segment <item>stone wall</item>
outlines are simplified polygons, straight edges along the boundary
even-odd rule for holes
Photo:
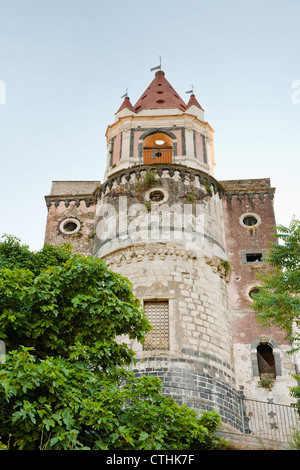
[[[127,277],[132,282],[134,294],[144,302],[148,300],[169,300],[169,351],[156,349],[144,350],[142,345],[134,341],[129,342],[130,347],[136,352],[137,365],[134,369],[137,376],[145,373],[160,377],[163,381],[165,394],[196,409],[218,409],[224,419],[234,427],[239,426],[239,414],[235,408],[235,372],[233,368],[233,356],[231,318],[228,308],[226,280],[225,273],[213,270],[204,258],[197,257],[195,253],[187,254],[177,250],[174,245],[144,244],[107,255],[104,259],[110,269]],[[214,394],[221,394],[223,402],[218,404],[219,398]]]
[[[134,369],[136,376],[143,373],[159,376],[163,381],[165,393],[196,409],[219,409],[222,419],[238,430],[240,425],[240,416],[235,404],[236,389],[233,352],[231,314],[229,308],[227,287],[229,278],[226,266],[226,255],[224,245],[222,193],[215,181],[200,173],[195,173],[175,167],[169,167],[155,173],[155,180],[150,186],[145,183],[145,170],[122,174],[100,189],[94,229],[97,234],[94,240],[93,252],[105,260],[109,269],[126,277],[131,281],[134,293],[146,306],[148,302],[168,302],[169,318],[167,324],[158,328],[168,328],[168,348],[146,347],[135,341],[129,341],[130,346],[136,353],[137,364]],[[151,190],[162,192],[169,207],[178,204],[182,214],[190,209],[191,220],[195,222],[198,207],[202,222],[192,240],[174,236],[179,234],[185,226],[176,225],[176,219],[171,219],[170,238],[164,239],[166,234],[163,230],[145,235],[146,231],[136,231],[133,236],[123,236],[124,232],[110,233],[107,239],[103,239],[100,228],[118,227],[125,217],[120,212],[120,198],[126,196],[128,214],[134,204],[139,205],[143,216],[149,217],[143,228],[150,227],[152,210],[159,208],[162,214],[162,204],[148,200]],[[155,221],[161,229],[164,221],[159,218]],[[141,207],[150,202],[148,210],[143,211]],[[128,215],[128,227],[132,221]]]

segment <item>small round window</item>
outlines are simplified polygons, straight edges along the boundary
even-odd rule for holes
[[[260,225],[261,221],[261,219],[259,215],[254,213],[245,213],[241,215],[239,220],[241,225],[246,228],[249,229],[250,229],[253,227],[257,227]]]
[[[251,216],[247,216],[245,217],[244,217],[243,221],[244,225],[249,226],[255,226],[258,222],[259,221],[255,218],[257,217]]]
[[[160,202],[164,199],[164,195],[162,191],[152,191],[149,196],[149,199],[154,202]]]
[[[77,228],[77,224],[74,222],[69,222],[65,223],[63,227],[66,232],[74,232]]]
[[[80,223],[77,219],[70,218],[63,220],[60,224],[60,228],[61,232],[68,235],[71,234],[78,232],[80,228]]]
[[[152,202],[155,203],[165,203],[167,200],[169,196],[167,191],[165,189],[155,188],[156,189],[152,189],[146,192],[145,197],[146,201]]]
[[[255,288],[250,289],[249,294],[249,296],[252,300],[254,295],[259,293],[260,291],[261,290],[257,287],[253,287]]]

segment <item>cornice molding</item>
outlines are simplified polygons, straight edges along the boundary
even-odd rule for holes
[[[128,247],[124,247],[116,250],[102,257],[110,270],[113,265],[119,267],[123,264],[129,264],[133,262],[152,261],[156,258],[164,261],[167,256],[171,257],[173,261],[177,261],[179,258],[185,261],[191,260],[193,263],[197,258],[196,250],[186,250],[175,245],[165,244],[158,242],[157,243],[132,245]]]
[[[254,200],[254,196],[259,196],[259,200],[264,200],[267,195],[268,195],[270,200],[274,199],[275,188],[272,188],[264,190],[240,191],[226,191],[225,189],[224,195],[230,203],[234,197],[240,201],[244,199],[246,195],[250,200]]]
[[[125,178],[128,183],[133,175],[135,175],[137,181],[142,178],[147,171],[155,170],[159,178],[174,178],[176,172],[177,174],[182,180],[186,178],[193,182],[197,178],[200,184],[205,181],[210,184],[215,194],[218,193],[221,199],[223,196],[225,191],[223,187],[216,179],[204,172],[181,165],[171,164],[158,164],[154,165],[137,165],[127,169],[121,170],[112,174],[102,185],[100,188],[97,196],[100,197],[105,194],[107,190],[112,188],[115,183],[121,184],[122,178]]]
[[[45,196],[45,199],[48,210],[50,209],[52,203],[54,204],[56,208],[57,208],[62,201],[67,209],[69,207],[71,202],[75,202],[75,206],[79,208],[81,201],[85,202],[86,207],[90,207],[90,206],[95,204],[95,197],[93,196],[77,196],[75,197],[71,195],[69,196],[59,196],[55,195],[57,196]]]

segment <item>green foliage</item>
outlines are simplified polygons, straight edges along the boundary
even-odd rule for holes
[[[298,429],[296,429],[293,434],[291,439],[289,443],[290,448],[294,450],[300,450],[300,430]]]
[[[296,381],[297,385],[293,387],[290,388],[290,392],[292,397],[296,399],[297,401],[296,405],[291,404],[299,409],[300,409],[300,401],[299,403],[300,397],[300,376],[298,375],[293,375],[293,377]]]
[[[259,384],[260,387],[264,388],[271,389],[274,383],[274,376],[270,374],[264,374],[261,378],[261,379],[258,384]]]
[[[211,183],[206,179],[204,179],[203,182],[205,188],[208,194],[212,196],[213,192],[211,185]]]
[[[39,251],[35,253],[30,251],[28,246],[24,244],[21,245],[20,240],[16,237],[9,235],[3,235],[2,238],[4,241],[0,243],[0,269],[14,269],[18,268],[31,270],[35,274],[39,273],[43,268],[54,265],[54,266],[63,264],[66,261],[72,257],[72,247],[69,245],[62,245],[59,249],[53,245],[47,244]]]
[[[140,302],[133,296],[129,281],[108,270],[104,262],[100,259],[74,255],[60,265],[45,267],[36,275],[32,274],[42,265],[40,253],[31,261],[34,271],[19,268],[1,270],[0,283],[0,337],[5,342],[7,350],[17,349],[20,345],[28,347],[34,346],[36,355],[42,358],[51,355],[69,356],[72,349],[76,349],[77,354],[93,361],[103,368],[107,368],[129,364],[134,356],[125,343],[116,342],[117,335],[126,334],[141,341],[149,328],[148,322],[142,311]]]
[[[7,352],[4,363],[0,365],[0,448],[24,450],[109,449],[129,450],[146,449],[210,449],[219,446],[222,441],[214,435],[220,424],[220,417],[214,413],[205,413],[199,418],[194,411],[176,405],[174,401],[162,395],[160,379],[152,377],[136,378],[124,368],[134,361],[134,353],[121,340],[122,334],[142,342],[150,327],[141,307],[140,301],[133,296],[131,286],[128,280],[108,270],[103,260],[72,254],[69,247],[45,246],[40,252],[32,253],[14,237],[7,237],[0,245],[0,340],[5,342]]]
[[[270,267],[269,272],[258,275],[260,283],[259,293],[253,295],[253,303],[252,307],[257,311],[257,319],[265,326],[274,325],[285,331],[288,339],[292,342],[293,348],[290,353],[300,350],[300,258],[300,257],[300,221],[292,219],[289,227],[278,226],[278,233],[274,236],[278,238],[279,243],[272,243],[271,248],[266,259]],[[291,389],[292,396],[296,398],[300,398],[300,387],[297,386]],[[295,376],[295,378],[299,383],[299,377]]]
[[[148,200],[145,204],[146,209],[148,212],[151,211],[151,202],[149,201]]]
[[[60,358],[37,359],[29,349],[22,348],[9,354],[5,366],[0,367],[0,400],[3,405],[0,409],[0,429],[3,442],[10,436],[10,448],[39,450],[44,449],[103,449],[127,450],[150,449],[211,449],[220,445],[223,441],[214,435],[220,424],[220,417],[215,413],[204,413],[200,419],[193,410],[177,406],[172,400],[161,394],[161,383],[159,379],[145,376],[135,379],[132,374],[123,372],[123,378],[127,379],[122,386],[111,376],[95,377],[94,369],[85,367],[77,360],[72,361]]]
[[[187,201],[191,202],[195,202],[196,200],[196,199],[195,195],[194,195],[190,193],[185,197],[187,197]]]
[[[260,292],[254,296],[253,308],[258,311],[258,318],[264,325],[275,324],[284,330],[289,334],[293,334],[293,323],[296,322],[296,326],[300,326],[300,221],[293,220],[288,228],[278,226],[278,234],[275,235],[278,239],[283,241],[283,244],[278,243],[273,243],[266,259],[271,269],[266,273],[258,276],[261,282]]]
[[[144,177],[143,182],[147,187],[151,187],[155,185],[156,181],[156,178],[157,170],[155,169],[151,170],[147,170]]]
[[[88,236],[89,239],[93,239],[96,235],[96,233],[97,232],[93,231],[89,233]]]
[[[221,260],[220,265],[224,270],[225,271],[225,275],[228,276],[230,275],[232,270],[232,266],[230,262],[227,260]]]

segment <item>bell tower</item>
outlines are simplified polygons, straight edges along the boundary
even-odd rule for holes
[[[125,96],[124,101],[115,115],[115,123],[109,126],[106,133],[108,153],[105,179],[120,169],[128,168],[134,165],[163,164],[178,164],[201,170],[213,176],[214,161],[213,152],[213,129],[204,119],[204,111],[196,99],[194,94],[191,94],[189,102],[185,104],[178,94],[166,79],[163,71],[159,70],[150,84],[134,106],[131,103],[129,97]]]
[[[136,354],[135,375],[152,374],[161,378],[164,386],[164,393],[197,410],[214,409],[220,413],[223,421],[236,429],[240,428],[240,414],[235,404],[236,384],[233,355],[232,328],[227,289],[229,272],[224,244],[223,187],[214,179],[213,129],[204,117],[204,111],[193,93],[186,104],[167,80],[163,71],[159,71],[134,106],[127,95],[115,115],[115,122],[107,127],[107,162],[104,180],[97,195],[94,230],[93,255],[101,257],[110,269],[126,277],[131,281],[135,295],[141,299],[146,314],[153,328],[143,345],[131,341],[130,345]],[[216,392],[225,396],[221,403],[216,403]]]

